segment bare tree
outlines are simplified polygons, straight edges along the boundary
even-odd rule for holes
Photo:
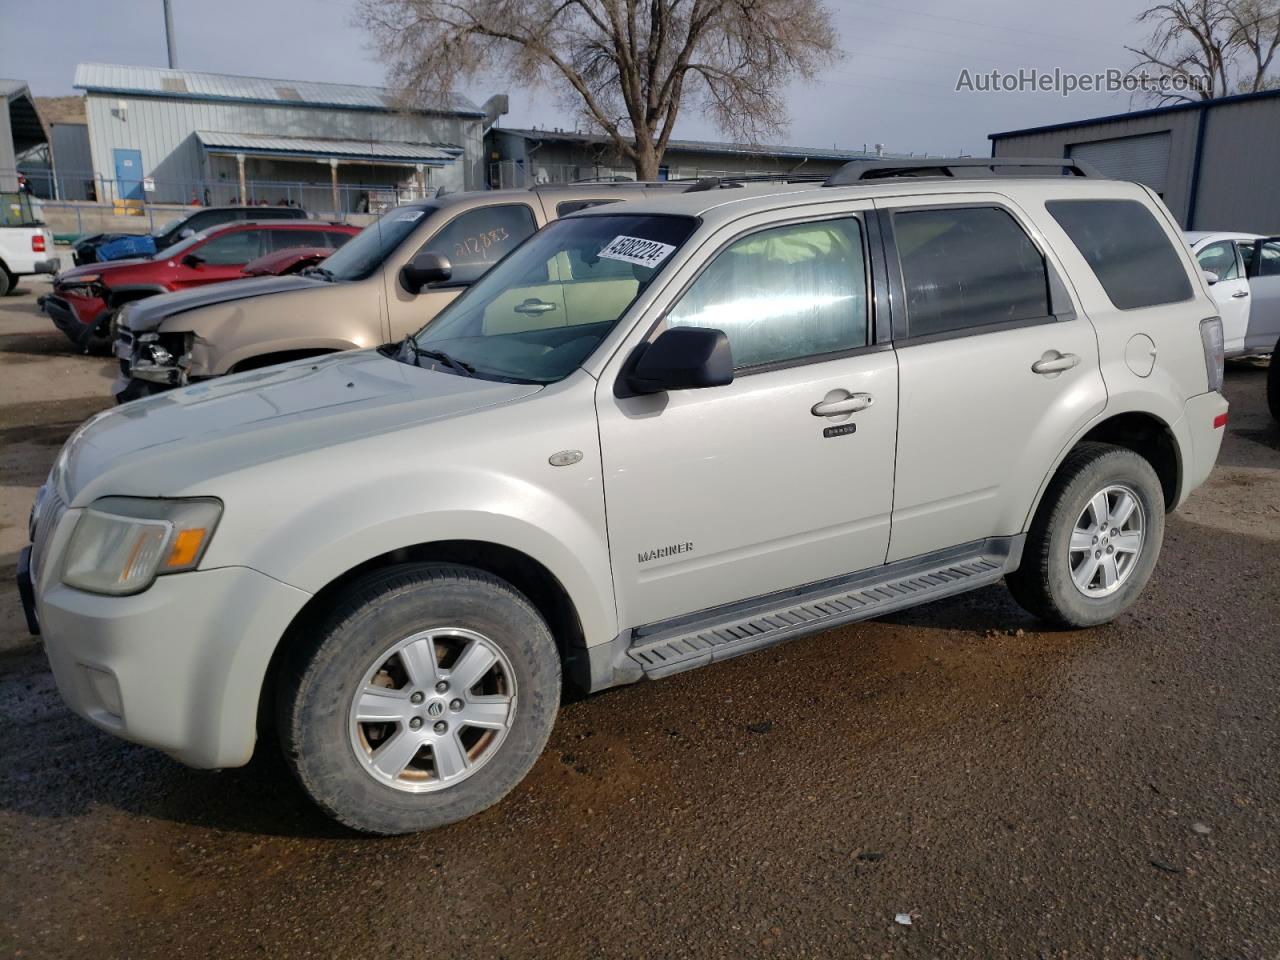
[[[1160,103],[1187,102],[1264,89],[1276,83],[1269,71],[1280,40],[1280,0],[1169,0],[1144,10],[1136,20],[1153,28],[1144,47],[1125,47],[1138,58],[1129,73],[1152,73],[1181,83],[1181,89],[1164,88],[1148,90],[1148,97]]]
[[[360,0],[357,17],[388,64],[391,83],[413,97],[437,97],[478,76],[499,74],[516,83],[549,85],[572,103],[588,126],[602,131],[634,166],[639,179],[654,179],[682,108],[699,109],[728,135],[749,140],[776,133],[785,126],[786,112],[779,90],[794,78],[811,80],[822,66],[837,59],[836,32],[823,0]]]

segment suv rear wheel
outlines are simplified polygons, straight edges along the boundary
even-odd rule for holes
[[[1109,622],[1133,604],[1149,579],[1158,557],[1164,533],[1165,503],[1160,481],[1149,462],[1131,450],[1102,443],[1083,443],[1070,453],[1052,480],[1030,529],[1020,568],[1006,578],[1015,599],[1032,614],[1064,626],[1081,627]]]
[[[543,749],[553,725],[560,695],[560,659],[549,628],[527,599],[507,583],[478,569],[447,564],[418,564],[383,570],[353,583],[342,594],[312,646],[296,650],[285,666],[278,704],[282,747],[303,788],[324,811],[356,830],[380,834],[401,834],[432,828],[463,819],[496,803],[524,777]]]

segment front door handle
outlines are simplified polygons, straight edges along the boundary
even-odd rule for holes
[[[1051,356],[1047,355],[1031,365],[1032,372],[1043,375],[1057,374],[1075,367],[1080,363],[1079,355],[1069,354],[1058,354]]]
[[[1249,296],[1249,291],[1237,291],[1230,296],[1236,299],[1245,298]]]
[[[533,298],[529,298],[513,308],[515,312],[530,315],[536,315],[545,313],[556,309],[556,304]]]
[[[811,411],[814,416],[825,417],[839,416],[854,413],[867,409],[873,402],[873,397],[866,393],[855,393],[841,399],[819,402],[812,407]]]

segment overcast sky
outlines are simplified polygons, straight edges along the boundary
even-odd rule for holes
[[[1003,93],[955,92],[960,71],[1062,70],[1083,73],[1126,67],[1131,59],[1123,45],[1138,43],[1146,33],[1132,22],[1143,0],[1075,0],[1071,3],[1037,4],[1007,0],[907,0],[906,7],[883,0],[830,0],[846,58],[814,84],[797,86],[786,92],[794,120],[779,140],[797,145],[858,148],[882,142],[888,151],[988,154],[987,133],[1118,112],[1148,105],[1123,93]],[[174,0],[179,67],[195,70],[303,80],[383,84],[384,68],[366,51],[363,31],[351,25],[352,0]],[[166,66],[162,0],[0,0],[0,20],[7,34],[0,48],[0,76],[24,79],[37,96],[73,94],[74,65],[83,61]],[[551,95],[519,93],[498,79],[463,91],[479,103],[495,92],[510,92],[512,111],[501,121],[504,126],[573,126]],[[683,114],[677,135],[702,139],[724,139],[716,129],[691,112]]]

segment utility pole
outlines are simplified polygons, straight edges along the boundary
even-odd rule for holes
[[[177,69],[176,45],[173,22],[171,0],[163,0],[164,15],[169,69]]]

